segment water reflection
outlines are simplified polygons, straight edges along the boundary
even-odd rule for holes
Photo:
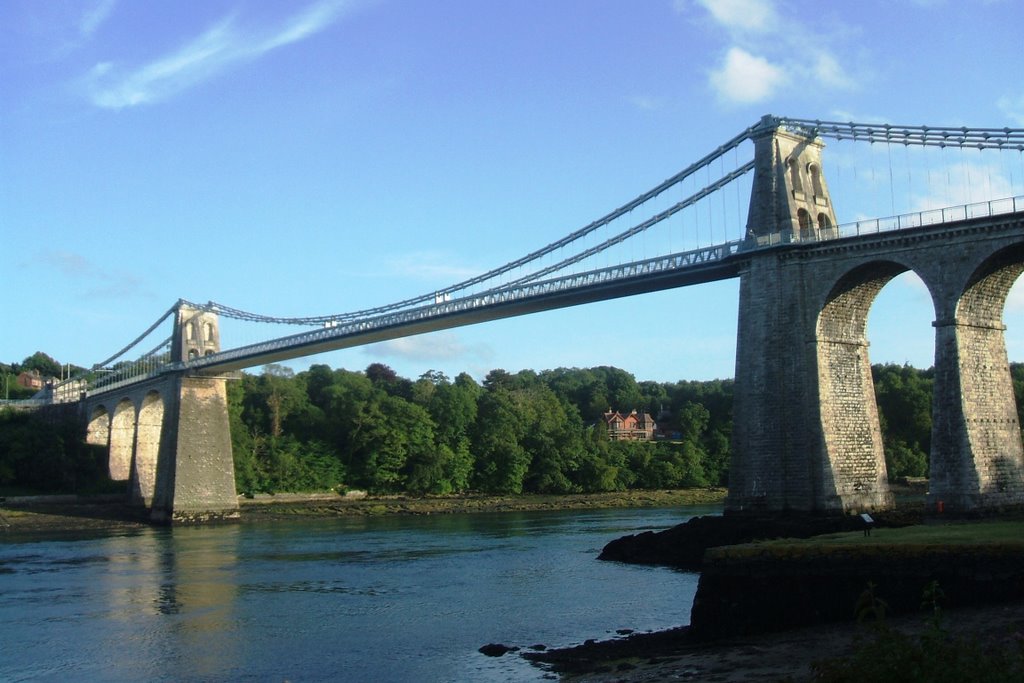
[[[167,645],[172,651],[189,653],[188,657],[177,662],[176,671],[186,680],[208,680],[224,671],[238,668],[244,664],[238,638],[224,636],[234,632],[237,619],[239,548],[241,530],[237,525],[211,528],[175,528],[164,538],[159,558],[158,586],[153,594],[158,613],[167,617],[160,635],[168,639]]]
[[[611,538],[653,527],[664,528],[690,516],[669,510],[474,514],[415,517],[354,518],[198,528],[149,529],[133,534],[0,545],[0,629],[5,655],[0,661],[0,680],[98,679],[107,681],[364,680],[384,681],[519,680],[540,678],[540,672],[513,658],[492,660],[475,652],[486,642],[560,645],[613,635],[617,628],[648,630],[686,624],[697,575],[595,561],[597,551]]]

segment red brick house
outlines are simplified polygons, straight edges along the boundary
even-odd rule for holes
[[[612,411],[610,407],[608,412],[604,413],[603,418],[610,440],[629,440],[648,441],[653,440],[657,425],[651,416],[647,413],[639,413],[634,409],[628,414],[624,414],[617,411]]]
[[[30,371],[32,372],[26,371],[22,372],[17,376],[16,383],[19,386],[30,389],[37,390],[43,389],[44,381],[37,370]]]

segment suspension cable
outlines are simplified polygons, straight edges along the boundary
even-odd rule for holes
[[[601,218],[538,250],[482,274],[442,289],[446,292],[459,291],[502,275],[551,253],[594,232],[651,200],[713,162],[751,137],[763,124],[759,124],[748,128],[700,159],[656,186]],[[436,289],[428,293],[394,303],[347,313],[302,317],[275,317],[248,312],[211,301],[204,304],[189,304],[206,310],[217,312],[234,318],[256,322],[303,325],[314,325],[351,320],[407,307],[433,300],[437,293]]]
[[[177,310],[178,306],[184,301],[180,300],[169,309],[155,322],[140,335],[126,346],[110,357],[103,361],[93,365],[91,369],[95,370],[103,367],[125,354],[144,339]]]
[[[769,115],[658,185],[602,217],[544,247],[489,271],[445,288],[393,303],[348,313],[302,317],[275,317],[253,313],[211,301],[202,305],[180,300],[145,332],[116,354],[92,368],[102,367],[126,353],[147,336],[182,304],[242,320],[267,323],[307,325],[335,324],[422,304],[435,298],[440,290],[446,294],[461,291],[507,274],[566,247],[615,221],[704,169],[710,174],[710,164],[719,159],[724,166],[724,155],[747,140],[774,128],[785,127],[805,135],[837,139],[885,143],[926,146],[1017,150],[1024,161],[1024,128],[988,128],[905,126],[799,119]],[[529,282],[603,252],[688,207],[752,169],[755,161],[750,161],[662,212],[622,232],[559,262],[513,280],[512,285]],[[147,356],[164,347],[165,342]],[[890,185],[892,180],[890,149]]]

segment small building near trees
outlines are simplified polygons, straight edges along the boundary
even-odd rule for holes
[[[607,429],[609,439],[614,441],[621,440],[649,441],[654,439],[657,426],[653,418],[646,412],[641,413],[634,409],[630,413],[626,414],[610,409],[602,415]]]

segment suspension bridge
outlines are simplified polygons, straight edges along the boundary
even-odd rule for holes
[[[935,303],[936,369],[930,503],[953,512],[1024,503],[1024,460],[1004,340],[1003,310],[1010,287],[1024,268],[1024,129],[889,125],[765,117],[697,161],[618,208],[538,250],[472,278],[395,302],[353,311],[298,317],[266,316],[215,302],[178,301],[134,340],[83,374],[53,387],[53,401],[77,401],[88,426],[88,441],[109,447],[112,478],[129,480],[133,497],[161,521],[229,515],[237,510],[224,384],[232,371],[391,339],[592,302],[732,278],[740,278],[735,420],[728,510],[846,512],[891,506],[867,350],[866,319],[873,299],[890,279],[911,270],[923,280]],[[823,155],[827,140],[829,147],[827,183]]]

